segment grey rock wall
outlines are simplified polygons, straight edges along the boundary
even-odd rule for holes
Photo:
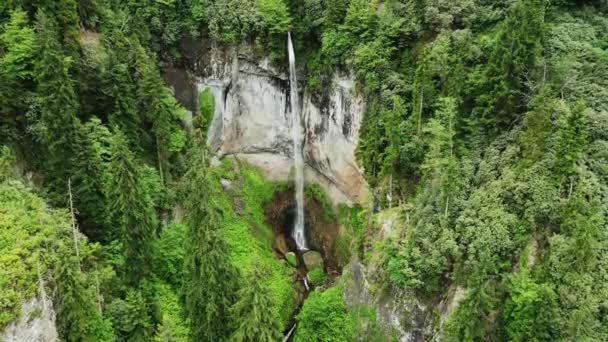
[[[293,145],[291,135],[292,118],[290,113],[289,84],[287,74],[271,64],[269,60],[252,58],[252,54],[245,51],[238,52],[234,49],[211,48],[203,63],[199,64],[196,86],[198,92],[208,88],[213,92],[216,104],[214,116],[208,135],[208,144],[220,155],[235,155],[261,168],[270,179],[286,180],[292,172]],[[354,81],[349,75],[337,74],[333,79],[330,91],[321,95],[304,93],[300,84],[302,121],[305,131],[304,156],[306,164],[306,177],[308,182],[315,182],[324,186],[334,201],[348,203],[365,199],[368,194],[368,188],[362,173],[355,160],[355,152],[364,109],[363,101],[354,92]]]

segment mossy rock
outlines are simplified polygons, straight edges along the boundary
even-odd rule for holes
[[[320,267],[323,268],[323,259],[320,252],[315,251],[307,251],[303,256],[304,262],[307,268],[310,270],[316,267]]]
[[[297,259],[295,253],[291,252],[289,252],[285,255],[285,259],[290,266],[297,267]]]

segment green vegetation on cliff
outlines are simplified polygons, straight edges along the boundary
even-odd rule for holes
[[[460,288],[464,294],[449,316],[430,323],[423,334],[440,335],[447,341],[608,341],[608,83],[608,7],[604,1],[528,0],[324,0],[164,0],[160,1],[70,0],[37,1],[15,0],[0,3],[0,328],[16,318],[24,301],[47,294],[54,305],[59,336],[67,341],[273,340],[286,328],[297,307],[291,268],[272,254],[273,232],[264,219],[264,206],[277,189],[254,168],[227,157],[217,163],[204,142],[216,105],[210,88],[199,93],[192,131],[185,122],[186,113],[160,75],[165,65],[186,65],[192,40],[209,45],[245,44],[281,63],[285,63],[285,36],[292,31],[306,91],[323,97],[335,73],[351,71],[366,105],[356,155],[374,194],[372,209],[339,207],[336,217],[345,232],[333,248],[344,261],[355,251],[374,266],[380,290],[406,291],[432,307]],[[296,340],[349,341],[369,334],[357,330],[356,310],[345,305],[341,286],[312,292],[297,316]],[[385,241],[375,241],[370,211],[396,212],[396,227]],[[307,190],[330,213],[331,205],[314,185]],[[318,268],[309,279],[316,285],[332,284]]]

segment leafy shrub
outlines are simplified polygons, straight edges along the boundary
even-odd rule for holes
[[[297,316],[297,329],[294,341],[298,342],[311,341],[353,341],[355,338],[355,321],[351,314],[347,311],[342,295],[342,291],[340,287],[334,287],[321,292],[312,292],[304,304],[301,311]]]

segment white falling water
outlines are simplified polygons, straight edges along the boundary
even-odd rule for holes
[[[295,322],[293,325],[286,336],[284,337],[283,342],[287,342],[293,333],[296,327],[296,326]]]
[[[293,231],[293,236],[299,250],[307,250],[305,234],[304,209],[304,176],[302,148],[302,134],[298,95],[295,61],[295,54],[290,33],[288,33],[288,50],[289,64],[290,92],[292,119],[292,137],[294,145],[295,188],[295,197],[297,207],[295,225]]]

